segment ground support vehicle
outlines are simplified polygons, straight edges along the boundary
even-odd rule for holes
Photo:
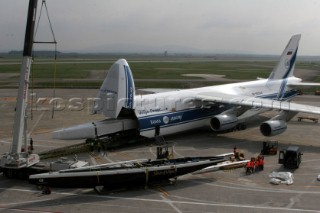
[[[278,150],[278,141],[272,140],[270,141],[263,141],[263,147],[261,151],[261,154],[264,155],[276,155]]]
[[[301,154],[300,148],[297,146],[289,146],[288,148],[280,151],[279,154],[279,158],[278,162],[279,164],[283,164],[285,168],[291,169],[295,169],[299,168],[302,158],[300,157],[304,154],[302,152]]]

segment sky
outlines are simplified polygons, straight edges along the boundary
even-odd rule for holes
[[[314,0],[46,0],[51,21],[58,45],[58,51],[65,52],[75,51],[86,52],[107,52],[116,51],[139,52],[182,52],[224,53],[267,54],[280,55],[292,35],[297,34],[302,34],[299,49],[299,55],[320,55],[320,0]],[[25,31],[28,4],[28,0],[0,0],[0,53],[12,50],[22,50]],[[46,14],[43,10],[35,41],[52,41]],[[34,49],[54,49],[47,45],[38,46]],[[41,6],[41,0],[38,0],[38,17]]]

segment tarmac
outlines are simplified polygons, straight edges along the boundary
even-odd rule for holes
[[[299,146],[303,153],[301,167],[295,170],[287,170],[278,163],[278,155],[265,156],[265,170],[246,176],[244,168],[225,170],[199,175],[190,174],[179,177],[175,184],[164,183],[142,187],[136,187],[114,191],[102,191],[98,193],[93,189],[73,189],[53,188],[51,195],[43,195],[39,189],[23,180],[8,179],[0,175],[0,212],[126,212],[130,213],[139,212],[173,212],[177,213],[188,212],[320,212],[320,182],[316,179],[320,172],[320,161],[319,124],[308,120],[298,122],[297,116],[306,116],[300,113],[289,122],[287,131],[280,135],[269,138],[262,136],[258,126],[253,127],[275,114],[270,112],[254,118],[248,125],[247,130],[218,134],[213,133],[208,127],[164,137],[166,141],[174,144],[174,157],[189,156],[209,156],[232,152],[235,145],[243,153],[247,159],[258,155],[262,148],[262,140],[279,140],[279,150],[293,144]],[[82,142],[84,141],[64,141],[51,139],[50,133],[55,130],[77,124],[104,119],[103,115],[90,115],[90,102],[88,98],[96,96],[97,90],[55,90],[55,98],[60,98],[57,104],[50,100],[52,96],[52,90],[41,90],[32,91],[37,93],[32,105],[33,110],[28,112],[28,130],[34,141],[35,153]],[[77,155],[79,160],[85,160],[92,164],[96,164],[143,158],[156,158],[156,145],[151,143],[138,143],[104,152],[84,153]],[[0,147],[1,153],[9,151],[12,135],[16,90],[3,88],[0,92]],[[289,171],[293,173],[294,181],[292,185],[271,185],[269,175],[273,171]],[[319,106],[320,97],[311,95],[297,97],[294,102]],[[40,103],[38,98],[46,98],[48,99]],[[78,98],[75,103],[70,98]]]

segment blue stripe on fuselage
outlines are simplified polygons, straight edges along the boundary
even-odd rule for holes
[[[199,108],[187,109],[175,112],[171,112],[163,113],[155,115],[151,115],[142,117],[139,117],[139,125],[140,131],[145,131],[150,129],[154,129],[155,126],[167,127],[172,126],[178,125],[184,123],[192,122],[193,121],[200,120],[212,117],[212,116],[220,114],[222,112],[220,108],[216,106],[215,107],[211,107],[210,109]]]
[[[286,89],[287,81],[288,81],[286,77],[285,79],[282,80],[279,92],[277,96],[277,100],[282,100],[284,97],[286,93]]]
[[[127,70],[125,65],[124,64],[125,75],[126,89],[125,88],[126,93],[125,102],[125,106],[127,106],[128,96],[128,83]]]
[[[132,78],[130,70],[128,66],[124,65],[125,72],[126,84],[126,108],[133,108],[134,90],[132,80]]]

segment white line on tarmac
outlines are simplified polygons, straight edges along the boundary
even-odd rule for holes
[[[157,157],[155,153],[153,151],[151,146],[149,149],[149,150],[151,154],[155,157]]]
[[[162,195],[161,196],[164,202],[168,204],[170,206],[178,213],[182,213],[182,211],[181,211],[173,204],[171,200]]]
[[[320,159],[313,159],[311,160],[304,160],[302,161],[303,163],[310,162],[320,161]]]
[[[316,212],[320,213],[320,211],[318,210],[296,209],[279,207],[263,206],[258,206],[248,205],[229,203],[217,203],[203,202],[181,201],[170,201],[170,203],[175,204],[183,204],[201,206],[209,206],[226,207],[239,209],[240,208],[247,209],[266,210],[270,211],[271,210],[278,211],[299,212]],[[129,197],[111,196],[91,195],[85,194],[85,195],[73,193],[67,193],[52,192],[53,194],[57,194],[71,196],[92,197],[100,198],[104,197],[110,199],[126,200],[133,201],[151,202],[160,203],[168,203],[168,201],[155,199],[138,198],[134,197]],[[4,188],[0,188],[2,190],[18,191],[31,192],[37,192],[39,191],[23,189],[19,189],[9,188],[11,189]],[[35,199],[33,202],[37,202]],[[20,203],[15,203],[18,204]]]
[[[97,165],[97,163],[93,156],[91,155],[89,155],[89,157],[93,165]]]
[[[320,194],[320,191],[313,191],[295,190],[291,190],[281,189],[275,190],[262,188],[258,188],[250,187],[252,188],[246,187],[241,186],[243,185],[239,185],[239,187],[233,186],[229,186],[218,184],[209,183],[201,181],[191,180],[189,181],[194,182],[208,185],[218,187],[224,188],[241,190],[246,191],[258,191],[262,192],[279,193],[298,193],[315,194]],[[203,178],[199,175],[195,175],[198,177]]]
[[[292,208],[294,204],[295,205],[297,203],[299,203],[301,198],[305,193],[304,194],[303,192],[299,194],[294,196],[295,197],[290,198],[290,203],[285,207],[289,208]],[[317,181],[316,180],[315,178],[312,182],[311,180],[311,184],[313,184]],[[312,187],[312,185],[308,185],[307,188],[307,189],[311,189],[309,188]]]
[[[62,148],[60,146],[56,146],[44,145],[34,145],[34,147],[44,147],[49,148],[47,147],[56,148]]]
[[[48,147],[55,148],[59,148],[59,146],[55,146],[45,145],[34,145],[34,147]],[[0,140],[1,143],[11,144],[13,142],[9,141]]]
[[[57,148],[57,146],[43,145],[32,145],[35,147],[48,147]],[[0,140],[1,143],[11,144],[13,142],[11,141]],[[64,142],[62,142],[48,141],[55,144],[59,143],[62,144],[67,144],[68,146],[68,143]],[[49,142],[47,141],[41,140],[37,140],[37,142],[42,142],[40,141],[45,142]]]
[[[38,140],[37,138],[36,142],[46,142],[58,144],[68,144],[68,142],[64,142],[51,140],[52,141],[44,140]],[[5,140],[0,140],[0,142],[7,143],[12,143],[12,139],[3,139]],[[72,145],[71,143],[70,145]]]
[[[184,157],[184,156],[180,154],[176,151],[174,147],[173,146],[173,151],[176,155],[180,157]]]
[[[34,203],[35,201],[35,200],[33,200],[31,201],[18,202],[12,203],[6,203],[5,205],[7,206],[18,205],[25,204]],[[41,200],[36,200],[37,201],[35,202],[40,202],[49,201],[53,199],[39,199]],[[1,205],[0,210],[1,208],[8,209],[6,208],[11,209],[8,207],[7,208],[2,206]]]
[[[48,213],[59,213],[56,211],[50,211],[40,210],[24,209],[14,208],[10,208],[0,207],[0,210],[10,211],[21,212],[25,212],[29,213],[33,212]]]
[[[106,159],[108,161],[112,163],[115,162],[113,160],[108,157],[107,156],[107,152],[105,149],[103,156],[102,157]]]
[[[51,143],[64,144],[68,144],[68,141],[64,141],[54,140],[50,140],[38,139],[35,141],[40,142],[46,142]],[[72,142],[71,140],[72,144],[71,142],[70,145],[74,144],[73,140]]]

